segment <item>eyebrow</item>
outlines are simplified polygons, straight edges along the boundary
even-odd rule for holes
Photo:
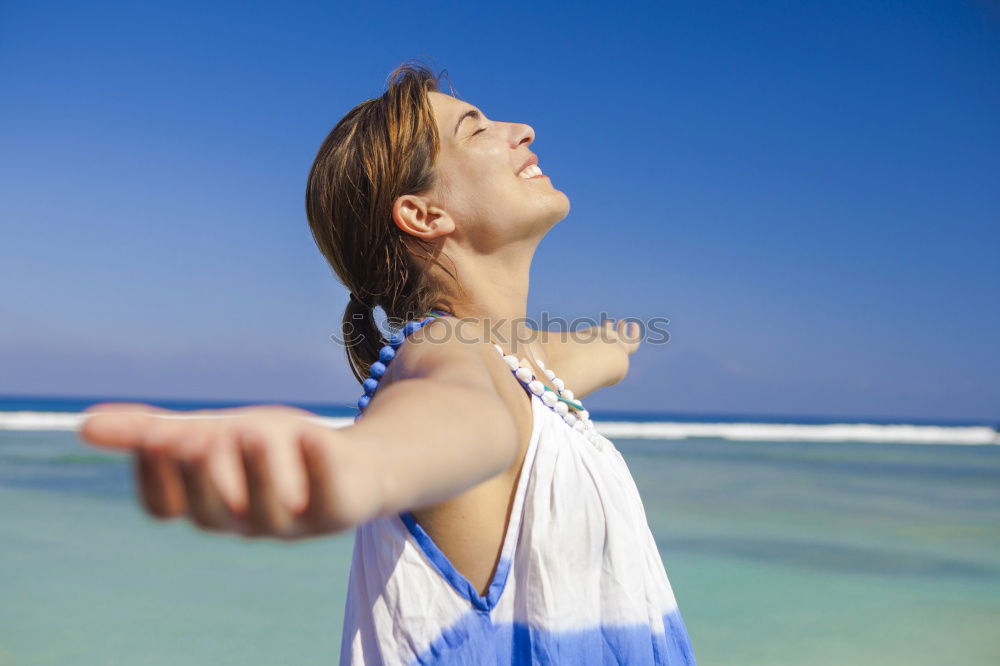
[[[459,128],[461,124],[466,118],[481,119],[481,115],[478,110],[474,109],[470,109],[465,112],[458,120],[455,126],[454,135],[457,135]]]

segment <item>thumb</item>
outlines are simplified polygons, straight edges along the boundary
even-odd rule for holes
[[[168,414],[169,410],[138,403],[100,403],[86,408],[83,413],[84,418],[79,427],[78,434],[85,441],[95,445],[111,448],[131,448],[135,446],[140,433],[151,424],[160,415]]]

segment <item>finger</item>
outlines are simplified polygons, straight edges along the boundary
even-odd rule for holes
[[[214,485],[223,501],[232,515],[238,519],[246,515],[247,509],[247,483],[242,461],[235,437],[230,433],[226,433],[220,440],[209,465]]]
[[[309,432],[300,437],[300,449],[307,478],[308,496],[307,503],[302,515],[302,521],[308,534],[320,534],[345,529],[348,525],[342,525],[338,518],[339,510],[335,485],[333,479],[333,462],[329,444],[315,432]]]
[[[137,435],[135,454],[143,460],[139,470],[143,473],[141,493],[144,504],[154,517],[167,519],[185,515],[187,508],[183,485],[176,462],[177,445],[184,433],[177,423],[164,419],[155,419]]]
[[[167,410],[144,405],[117,406],[113,408],[100,405],[85,410],[85,419],[79,429],[80,436],[89,443],[108,448],[127,449],[136,447],[140,444],[147,430],[162,421],[162,416],[171,413]]]
[[[178,470],[183,482],[185,498],[187,505],[187,512],[198,526],[210,530],[226,530],[232,528],[237,522],[222,497],[211,474],[213,464],[219,453],[217,443],[210,440],[195,440],[187,444],[177,459]]]
[[[175,465],[166,451],[156,448],[145,447],[135,450],[134,467],[138,490],[144,510],[157,519],[165,520],[185,515],[186,505],[182,483],[177,474]]]
[[[277,536],[288,531],[293,521],[290,512],[280,503],[274,481],[274,476],[269,466],[269,449],[258,433],[240,433],[238,444],[247,483],[247,513],[244,523],[244,533],[251,535],[268,535]]]
[[[626,320],[623,319],[618,322],[618,330],[625,338],[631,340],[638,337],[639,330],[639,326],[638,322]]]

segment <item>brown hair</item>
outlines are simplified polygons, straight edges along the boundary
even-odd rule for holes
[[[306,213],[315,242],[345,286],[357,297],[348,302],[341,322],[349,364],[359,383],[365,379],[385,342],[371,310],[380,305],[390,321],[401,323],[420,316],[442,301],[441,288],[430,279],[427,262],[438,265],[454,279],[455,275],[440,263],[435,245],[401,231],[392,220],[392,207],[398,196],[427,192],[435,182],[434,162],[441,146],[428,93],[439,90],[439,79],[446,75],[446,70],[435,76],[427,66],[412,60],[399,65],[387,78],[386,90],[380,97],[363,101],[348,112],[337,124],[322,143],[309,174],[306,191]]]

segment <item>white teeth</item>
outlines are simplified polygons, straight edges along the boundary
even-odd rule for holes
[[[529,178],[543,174],[540,168],[536,165],[530,165],[519,173],[519,176],[523,178]]]

